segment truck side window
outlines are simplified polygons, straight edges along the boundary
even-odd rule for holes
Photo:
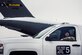
[[[61,28],[60,28],[56,30],[52,33],[51,32],[50,36],[52,39],[52,41],[76,41],[76,31],[74,27],[63,27]]]

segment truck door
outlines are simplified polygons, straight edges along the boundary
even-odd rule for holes
[[[55,30],[52,30],[54,31],[50,33],[48,38],[47,35],[43,43],[43,47],[44,53],[42,54],[47,55],[81,55],[81,46],[79,45],[81,45],[79,33],[77,30],[78,30],[77,27],[63,27],[59,28]]]

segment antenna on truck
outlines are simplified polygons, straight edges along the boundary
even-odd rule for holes
[[[64,23],[60,23],[63,24],[70,24],[67,22],[62,22]]]

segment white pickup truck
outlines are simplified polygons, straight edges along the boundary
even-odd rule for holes
[[[28,35],[19,31],[10,29],[5,27],[2,27],[5,25],[0,26],[0,55],[82,55],[82,26],[70,24],[64,23],[60,24],[55,24],[47,27],[39,32],[35,35]]]

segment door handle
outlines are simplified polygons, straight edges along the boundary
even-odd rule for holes
[[[76,47],[80,47],[80,45],[78,44],[73,44],[72,46]]]

